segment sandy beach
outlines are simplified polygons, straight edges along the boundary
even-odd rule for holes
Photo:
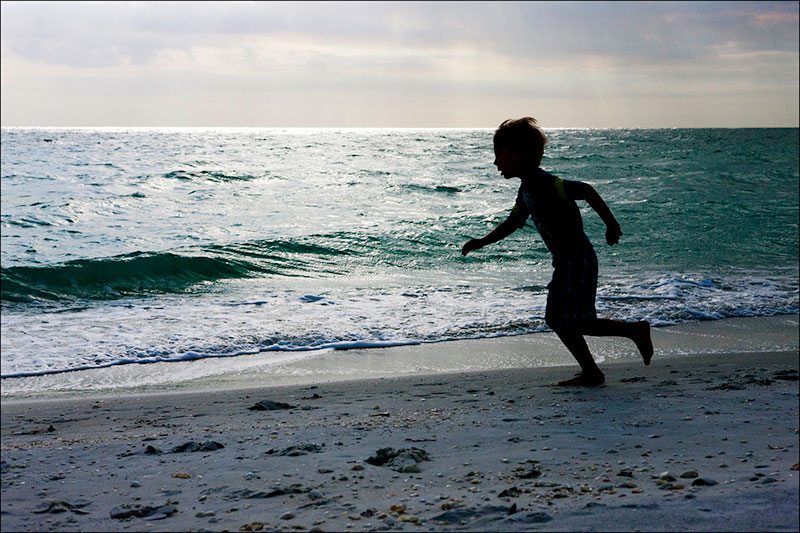
[[[656,356],[648,368],[631,356],[603,363],[607,385],[590,389],[564,389],[552,385],[575,371],[575,366],[523,367],[509,354],[507,369],[454,371],[448,353],[460,351],[467,365],[491,352],[513,354],[551,342],[546,335],[375,350],[384,361],[380,373],[370,355],[357,351],[338,354],[343,365],[361,363],[365,373],[338,378],[297,370],[312,366],[308,359],[286,363],[284,375],[271,366],[273,381],[264,387],[264,370],[257,367],[225,375],[196,374],[192,381],[166,381],[150,387],[77,390],[83,371],[49,378],[66,383],[58,393],[28,394],[19,380],[4,380],[2,411],[2,531],[240,531],[277,530],[351,531],[374,530],[443,531],[614,530],[797,531],[799,482],[797,316],[768,321],[728,321],[655,332]],[[743,331],[738,346],[768,325],[784,335],[773,344],[783,349],[728,350],[720,330]],[[686,353],[691,335],[719,348],[712,353]],[[441,366],[412,367],[423,352],[432,360],[442,352]],[[135,372],[154,372],[159,365],[141,365]],[[122,369],[105,369],[110,377]]]

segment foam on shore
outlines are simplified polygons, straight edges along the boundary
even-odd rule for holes
[[[50,375],[2,379],[2,397],[4,401],[18,399],[198,390],[228,389],[311,384],[364,379],[522,368],[539,368],[575,365],[575,361],[553,333],[380,348],[307,352],[288,352],[267,358],[252,354],[229,358],[119,366]],[[798,315],[784,315],[773,317],[731,319],[689,323],[651,330],[656,352],[653,360],[705,354],[790,351],[798,351]],[[588,338],[595,357],[602,364],[640,360],[633,343],[624,339],[610,338]]]

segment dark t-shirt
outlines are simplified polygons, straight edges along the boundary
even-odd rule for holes
[[[572,198],[581,197],[580,189],[586,185],[581,182],[561,179],[541,169],[537,169],[537,173],[530,177],[523,177],[510,218],[521,225],[530,217],[556,262],[560,258],[593,252],[593,248],[583,229],[583,223],[579,208]]]

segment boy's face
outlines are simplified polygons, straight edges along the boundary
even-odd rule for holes
[[[508,148],[495,148],[495,157],[494,164],[505,179],[509,179],[513,177],[521,177],[523,170],[523,165],[520,157],[515,154]]]

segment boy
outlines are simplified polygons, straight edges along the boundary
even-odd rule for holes
[[[494,139],[495,165],[506,180],[515,177],[522,179],[514,207],[509,217],[483,238],[470,240],[462,247],[462,255],[504,239],[523,226],[530,216],[553,257],[554,275],[549,285],[545,321],[567,347],[581,367],[581,373],[571,379],[559,382],[559,386],[597,386],[605,383],[604,373],[596,366],[583,335],[625,337],[634,341],[642,356],[645,365],[649,365],[653,354],[649,323],[645,321],[632,323],[597,318],[595,307],[598,265],[592,244],[584,233],[581,215],[575,200],[585,200],[606,224],[606,240],[609,245],[617,244],[622,234],[620,226],[603,200],[589,184],[561,179],[539,168],[547,138],[532,117],[504,121],[495,132]]]

